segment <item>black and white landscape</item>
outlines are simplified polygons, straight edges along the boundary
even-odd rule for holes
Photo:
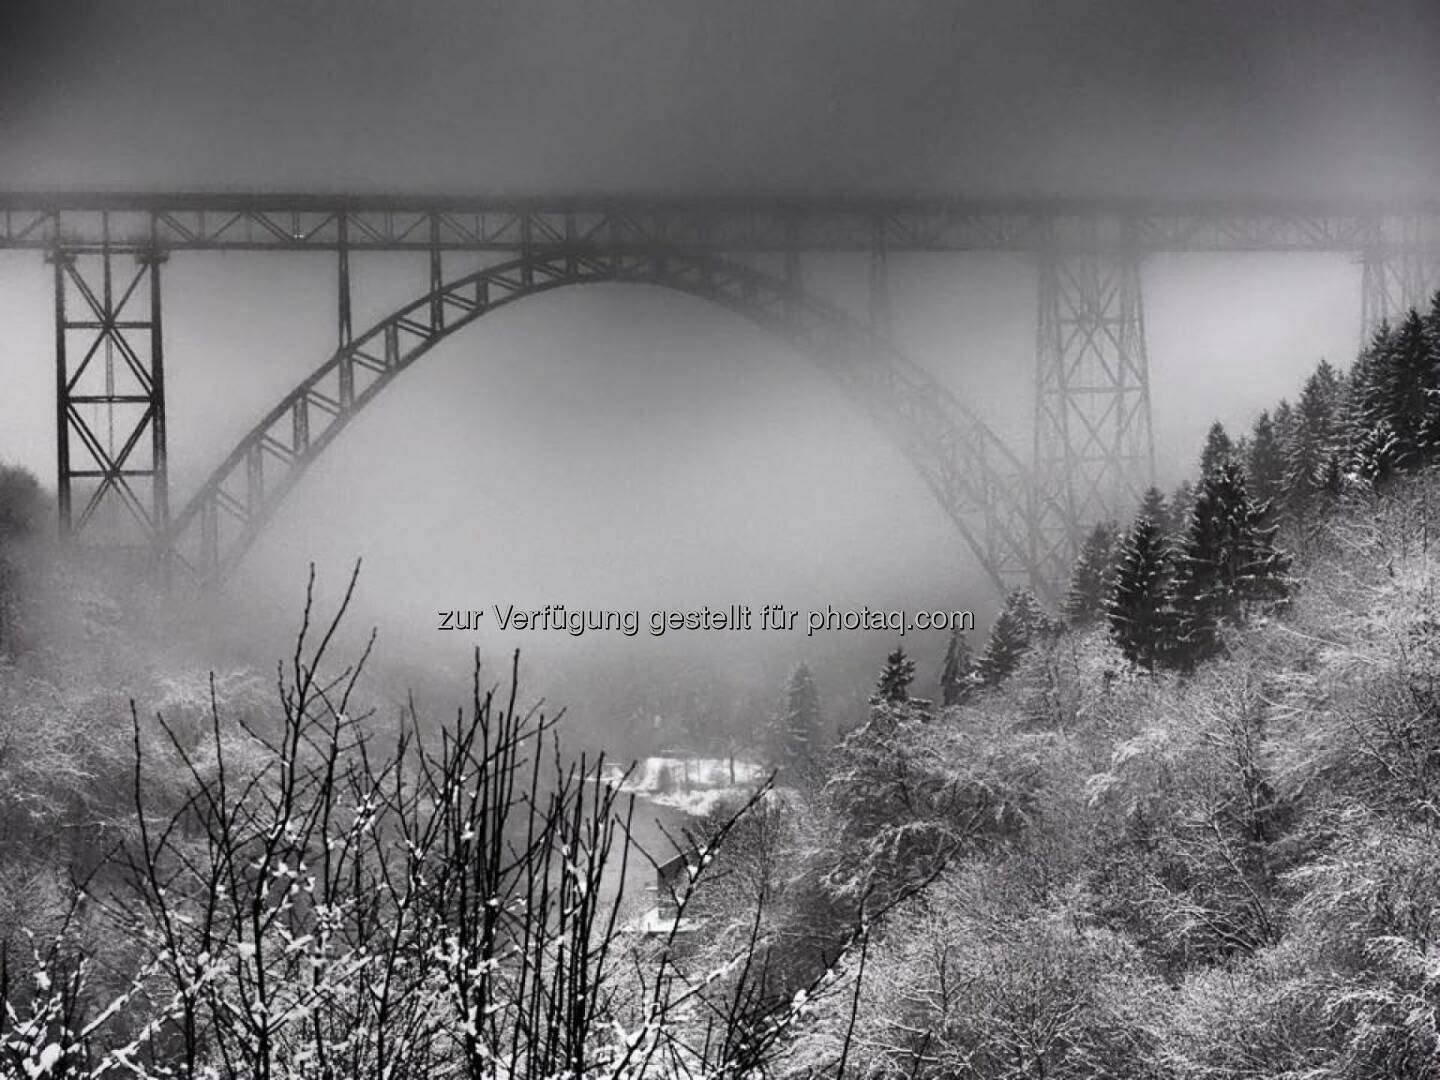
[[[8,0],[0,25],[0,1080],[440,1080],[445,1079],[1428,1080],[1440,1074],[1440,437],[1440,13],[1433,0],[669,0],[245,0]]]

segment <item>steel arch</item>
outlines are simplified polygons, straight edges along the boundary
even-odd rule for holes
[[[1056,565],[1036,544],[1038,515],[1059,512],[1050,504],[1038,508],[1029,473],[1007,446],[943,386],[852,317],[777,277],[713,255],[551,250],[534,251],[443,284],[385,318],[333,354],[283,398],[236,446],[174,519],[161,545],[166,557],[208,584],[218,584],[237,564],[306,470],[354,417],[394,379],[440,341],[489,312],[527,296],[574,284],[617,282],[655,285],[706,299],[743,316],[794,345],[839,382],[901,448],[1001,590],[1027,581],[1052,599],[1069,568]]]

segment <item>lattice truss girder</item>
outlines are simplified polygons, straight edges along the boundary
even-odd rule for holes
[[[1068,565],[1081,532],[1097,521],[1126,519],[1153,476],[1153,447],[1139,262],[1137,258],[1086,254],[1052,255],[1042,259],[1039,272],[1039,317],[1036,382],[1035,474],[1041,494],[1064,509],[1043,523],[1042,542],[1047,558]]]
[[[437,242],[442,248],[518,252],[538,246],[667,247],[689,252],[779,251],[796,242],[807,251],[865,251],[880,233],[891,251],[1026,251],[1081,250],[1190,251],[1366,251],[1381,238],[1391,249],[1440,250],[1440,208],[1380,211],[1362,204],[1146,202],[871,198],[831,200],[476,199],[372,198],[317,195],[123,194],[38,195],[0,192],[0,247],[99,247],[106,235],[117,242],[185,249],[309,249],[424,250]]]
[[[1027,472],[1003,443],[925,372],[886,345],[857,320],[797,289],[798,267],[789,262],[780,276],[707,256],[634,253],[617,249],[606,252],[541,250],[432,287],[431,291],[349,341],[343,329],[338,350],[288,395],[245,438],[176,517],[168,542],[171,549],[201,580],[218,581],[233,567],[310,463],[387,383],[448,335],[489,311],[528,295],[583,282],[626,281],[661,285],[717,302],[788,339],[846,388],[896,441],[980,557],[982,563],[1001,587],[1042,579],[1041,592],[1052,592],[1059,579],[1045,577],[1031,546],[1032,491]]]
[[[74,538],[83,534],[112,546],[154,548],[169,526],[160,280],[161,256],[153,253],[109,250],[79,253],[61,248],[50,254],[55,276],[57,485],[61,534]]]

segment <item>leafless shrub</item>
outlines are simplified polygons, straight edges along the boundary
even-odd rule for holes
[[[145,781],[154,747],[132,706],[134,826],[107,874],[77,885],[69,918],[48,944],[35,946],[23,985],[1,964],[0,1071],[25,1077],[344,1078],[739,1076],[760,1069],[801,1013],[794,999],[777,1001],[762,989],[765,951],[759,906],[750,932],[714,971],[698,972],[679,962],[674,934],[644,950],[630,949],[620,921],[632,810],[602,758],[566,760],[557,741],[555,718],[518,706],[518,655],[506,694],[483,688],[477,660],[470,705],[437,733],[426,732],[411,708],[386,746],[351,709],[364,660],[331,672],[326,663],[355,581],[331,621],[314,625],[310,591],[293,655],[278,676],[280,716],[269,728],[241,718],[239,735],[228,732],[212,690],[208,737],[160,718],[164,758],[182,777],[157,797]],[[681,923],[702,879],[753,799],[702,839],[678,902]],[[95,928],[117,945],[97,950]]]

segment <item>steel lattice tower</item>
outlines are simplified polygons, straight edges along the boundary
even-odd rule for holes
[[[48,254],[54,272],[57,489],[60,533],[66,539],[86,532],[109,545],[160,553],[160,541],[169,527],[169,510],[160,268],[165,259],[163,251],[132,246],[120,250],[109,243],[108,220],[97,248],[54,247]]]
[[[1411,308],[1426,311],[1440,285],[1440,259],[1434,252],[1434,224],[1430,219],[1407,216],[1373,222],[1370,240],[1362,256],[1362,348],[1383,324],[1393,325]]]
[[[1041,255],[1037,295],[1039,304],[1034,445],[1037,498],[1050,506],[1036,517],[1047,524],[1039,538],[1039,559],[1063,574],[1072,561],[1081,533],[1096,521],[1126,519],[1154,476],[1153,443],[1139,257],[1126,252],[1054,251]]]

